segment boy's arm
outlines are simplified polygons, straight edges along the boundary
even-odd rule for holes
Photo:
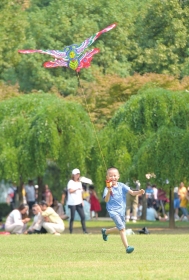
[[[111,194],[112,189],[110,188],[108,188],[108,191],[105,197],[104,198],[105,202],[107,203],[109,201]]]
[[[127,192],[133,196],[142,195],[146,192],[142,189],[141,189],[137,191],[132,191],[131,189]]]

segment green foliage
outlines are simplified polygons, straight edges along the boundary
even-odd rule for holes
[[[139,94],[130,98],[117,112],[106,127],[102,130],[100,140],[101,146],[105,160],[108,166],[115,166],[120,170],[121,180],[125,182],[129,179],[136,178],[140,179],[141,183],[146,182],[145,173],[156,173],[156,181],[162,185],[167,178],[172,185],[184,179],[189,180],[188,173],[188,150],[187,146],[189,134],[189,96],[187,92],[174,92],[161,89],[150,88],[141,90]],[[97,171],[98,176],[94,175],[95,179],[99,182],[104,180],[105,174],[99,173],[98,166],[102,166],[101,157],[98,155],[94,162],[93,172],[95,172],[95,166]],[[94,152],[93,157],[96,157]]]
[[[22,9],[21,5],[14,1],[6,0],[8,1],[1,1],[0,7],[1,9],[0,18],[0,22],[3,22],[0,29],[0,35],[1,39],[0,44],[0,79],[2,79],[11,83],[15,84],[17,80],[16,68],[18,64],[19,60],[17,53],[17,51],[21,46],[26,39],[25,29],[28,25],[27,16],[25,12]]]
[[[180,74],[182,69],[184,60],[188,57],[188,30],[187,25],[188,9],[184,9],[180,6],[179,1],[175,0],[168,1],[150,0],[140,12],[140,16],[136,20],[134,33],[131,37],[133,41],[131,53],[128,60],[132,61],[132,66],[135,71],[142,73],[150,72]]]
[[[67,102],[61,98],[51,94],[31,94],[10,99],[0,103],[0,145],[1,149],[0,158],[0,172],[1,178],[17,180],[21,177],[24,181],[28,178],[34,178],[39,176],[43,176],[48,165],[55,163],[61,172],[60,178],[62,182],[66,182],[68,178],[66,176],[71,170],[77,166],[81,169],[84,174],[87,171],[86,160],[89,155],[90,148],[92,144],[92,138],[91,125],[88,116],[81,106],[73,102]]]

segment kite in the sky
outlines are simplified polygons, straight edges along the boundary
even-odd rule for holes
[[[52,61],[48,61],[43,64],[43,66],[47,68],[62,67],[68,67],[78,72],[83,68],[88,68],[92,59],[94,54],[98,53],[101,51],[97,48],[95,48],[90,51],[86,52],[85,54],[80,57],[76,58],[78,59],[70,60],[69,62],[67,61],[61,60],[63,59],[59,59]]]
[[[20,50],[17,52],[26,54],[31,53],[38,53],[47,54],[52,56],[56,59],[53,61],[45,62],[43,67],[66,67],[70,68],[79,72],[81,68],[85,68],[89,67],[94,54],[98,53],[100,50],[96,48],[83,54],[86,48],[87,48],[102,34],[109,31],[115,27],[116,27],[116,24],[113,24],[100,31],[88,38],[80,44],[73,44],[69,46],[66,46],[62,51],[58,50]]]

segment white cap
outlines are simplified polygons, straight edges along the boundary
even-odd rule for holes
[[[72,175],[80,174],[80,170],[76,168],[77,169],[73,169],[72,171]]]

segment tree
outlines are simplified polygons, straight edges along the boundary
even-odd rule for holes
[[[142,73],[151,72],[181,75],[183,64],[188,55],[188,29],[187,27],[188,9],[183,9],[180,5],[178,0],[165,1],[161,0],[153,0],[148,2],[146,6],[140,12],[140,16],[136,20],[134,33],[129,37],[133,42],[131,52],[129,56],[129,61],[132,61],[132,67],[137,72]]]
[[[150,88],[131,98],[128,102],[118,110],[114,117],[110,121],[108,126],[102,131],[101,142],[103,153],[107,163],[116,166],[121,171],[122,179],[124,178],[125,182],[129,179],[136,178],[140,180],[143,185],[146,181],[145,174],[149,173],[156,173],[156,183],[161,185],[168,191],[171,187],[171,194],[175,185],[180,181],[184,179],[189,181],[189,174],[188,170],[189,162],[189,155],[187,146],[189,134],[189,108],[188,104],[189,100],[189,96],[187,92],[173,92],[161,89],[150,89]],[[173,213],[170,214],[170,226],[174,226],[173,221]],[[102,173],[96,178],[103,180]],[[170,182],[168,185],[164,183],[167,178]],[[101,158],[96,158],[96,162],[99,164]],[[127,154],[127,157],[123,157]],[[120,156],[120,151],[122,151]]]
[[[1,178],[19,181],[20,177],[24,182],[31,178],[43,177],[48,166],[55,165],[60,171],[60,185],[66,184],[72,169],[76,167],[80,168],[83,174],[87,174],[87,161],[92,143],[92,130],[90,121],[88,115],[81,106],[73,102],[66,102],[63,98],[50,94],[32,94],[28,95],[23,95],[0,102],[0,174]]]
[[[1,39],[0,44],[0,79],[1,79],[9,83],[15,84],[17,81],[17,76],[16,69],[19,59],[18,54],[17,56],[17,51],[26,39],[25,29],[27,28],[28,24],[26,14],[19,3],[14,1],[6,0],[8,1],[1,1],[0,6],[1,11],[0,16],[0,21],[4,23],[1,25],[0,34]]]

